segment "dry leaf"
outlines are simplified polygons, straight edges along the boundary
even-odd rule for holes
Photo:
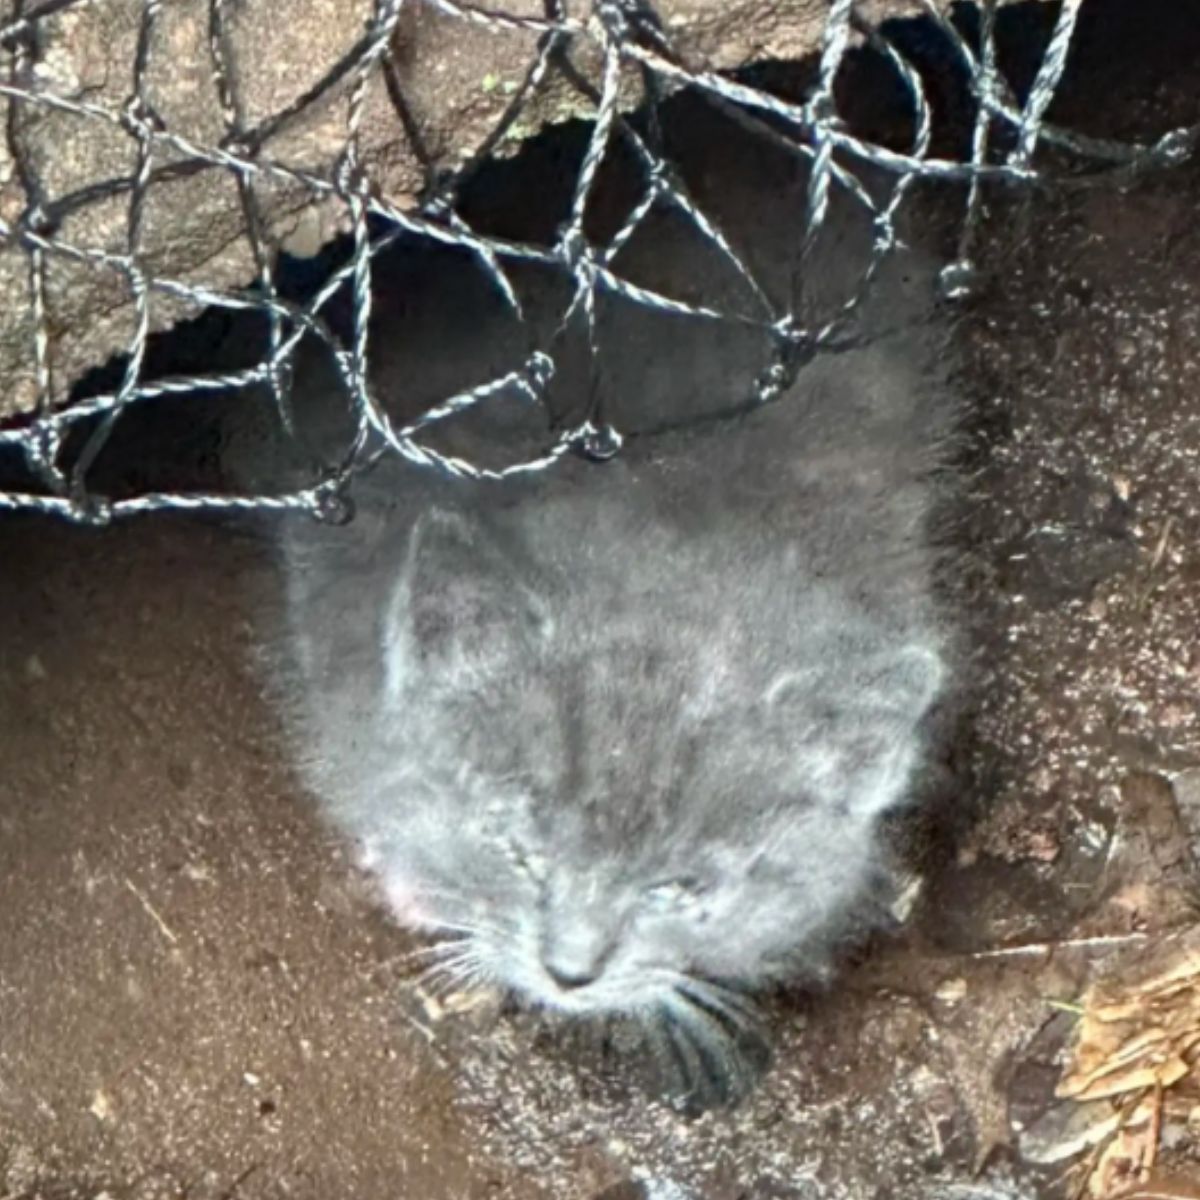
[[[1106,1074],[1085,1086],[1072,1092],[1059,1092],[1061,1096],[1081,1101],[1113,1097],[1127,1094],[1134,1091],[1157,1087],[1169,1088],[1189,1074],[1192,1068],[1178,1056],[1172,1056],[1162,1063],[1136,1067],[1114,1074]]]
[[[1093,987],[1085,997],[1071,1059],[1056,1090],[1060,1097],[1081,1102],[1110,1101],[1119,1119],[1115,1129],[1084,1165],[1080,1193],[1101,1200],[1200,1200],[1200,1181],[1182,1183],[1154,1174],[1164,1118],[1189,1120],[1200,1085],[1200,954],[1194,933],[1159,949],[1152,972],[1139,979],[1109,979]]]
[[[1132,1189],[1118,1194],[1112,1200],[1200,1200],[1200,1183],[1179,1178],[1155,1174],[1144,1182],[1134,1185]]]

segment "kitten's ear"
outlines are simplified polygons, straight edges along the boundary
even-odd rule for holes
[[[939,691],[944,675],[944,664],[939,654],[931,648],[913,645],[907,647],[875,664],[865,683],[881,708],[897,711],[907,717],[917,718],[924,712]]]
[[[812,696],[822,696],[821,707],[844,708],[895,714],[903,719],[918,719],[937,694],[944,676],[944,663],[934,649],[915,645],[866,660],[853,672],[834,676],[826,666],[802,668],[781,673],[769,685],[764,698],[771,707],[800,703],[812,703]]]
[[[546,635],[549,623],[547,606],[537,592],[534,579],[523,556],[497,540],[497,534],[484,522],[453,511],[433,510],[422,514],[415,522],[408,543],[405,563],[396,586],[384,633],[385,653],[398,667],[474,669],[507,654],[527,653],[535,642]]]
[[[841,806],[841,811],[871,817],[894,805],[904,794],[919,744],[918,727],[939,689],[946,669],[933,646],[912,645],[864,659],[855,669],[836,676],[831,672],[802,674],[776,685],[772,705],[780,709],[791,725],[793,763],[808,788]]]

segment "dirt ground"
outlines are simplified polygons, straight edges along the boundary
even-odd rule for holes
[[[1200,881],[1200,289],[1200,163],[1132,181],[1131,185],[992,197],[976,293],[962,308],[958,333],[970,412],[963,509],[954,531],[963,615],[976,648],[957,736],[938,752],[951,786],[908,840],[923,879],[903,927],[857,948],[829,990],[775,999],[776,1058],[759,1087],[738,1108],[688,1118],[573,1056],[560,1037],[488,998],[460,1013],[437,1006],[416,987],[410,940],[386,921],[296,782],[255,666],[262,614],[273,602],[275,576],[259,532],[196,517],[152,517],[100,532],[10,516],[0,524],[0,1195],[6,1200],[245,1200],[339,1196],[433,1200],[1007,1200],[1078,1195],[1098,1110],[1053,1097],[1091,979],[1136,978],[1145,955],[1164,956],[1194,925]],[[1112,33],[1097,16],[1077,45],[1078,69],[1054,115],[1071,128],[1136,138],[1195,121],[1200,19],[1157,27],[1145,11]],[[1200,1183],[1200,1134],[1189,1120],[1163,1117],[1155,1169],[1162,1178]]]

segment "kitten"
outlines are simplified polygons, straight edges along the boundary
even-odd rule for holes
[[[297,518],[283,533],[289,647],[294,663],[292,718],[305,776],[333,823],[356,842],[398,922],[446,939],[444,963],[457,979],[493,982],[535,1005],[584,1016],[626,1014],[663,1024],[706,1046],[752,1022],[746,992],[821,968],[879,866],[878,819],[904,801],[923,750],[924,722],[947,677],[946,633],[933,596],[930,472],[951,422],[951,403],[931,371],[929,347],[912,333],[813,361],[778,401],[745,415],[635,441],[603,465],[569,457],[548,472],[498,483],[462,481],[386,459],[359,482],[356,520],[340,529]]]

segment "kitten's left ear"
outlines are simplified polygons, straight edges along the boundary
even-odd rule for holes
[[[838,675],[831,669],[778,680],[771,704],[785,712],[792,738],[792,762],[811,792],[841,804],[841,811],[871,817],[894,805],[904,793],[919,744],[918,727],[939,690],[946,669],[939,655],[932,646],[911,645],[865,658],[855,669]]]
[[[909,646],[879,662],[877,671],[869,672],[866,683],[881,708],[895,709],[907,716],[917,717],[926,710],[939,691],[944,677],[945,669],[941,656],[929,647]]]
[[[798,701],[810,704],[814,697],[820,697],[819,706],[892,712],[903,718],[916,717],[923,713],[939,691],[944,675],[944,664],[935,649],[919,646],[906,646],[897,651],[866,660],[857,671],[835,677],[827,667],[804,667],[782,673],[773,680],[764,695],[764,700],[773,707]]]
[[[538,591],[533,570],[517,547],[508,544],[483,518],[453,511],[431,510],[421,515],[414,524],[383,632],[384,651],[389,661],[389,676],[396,669],[406,672],[415,663],[420,670],[472,670],[509,653],[528,652],[531,643],[545,636],[549,624],[548,605]]]

